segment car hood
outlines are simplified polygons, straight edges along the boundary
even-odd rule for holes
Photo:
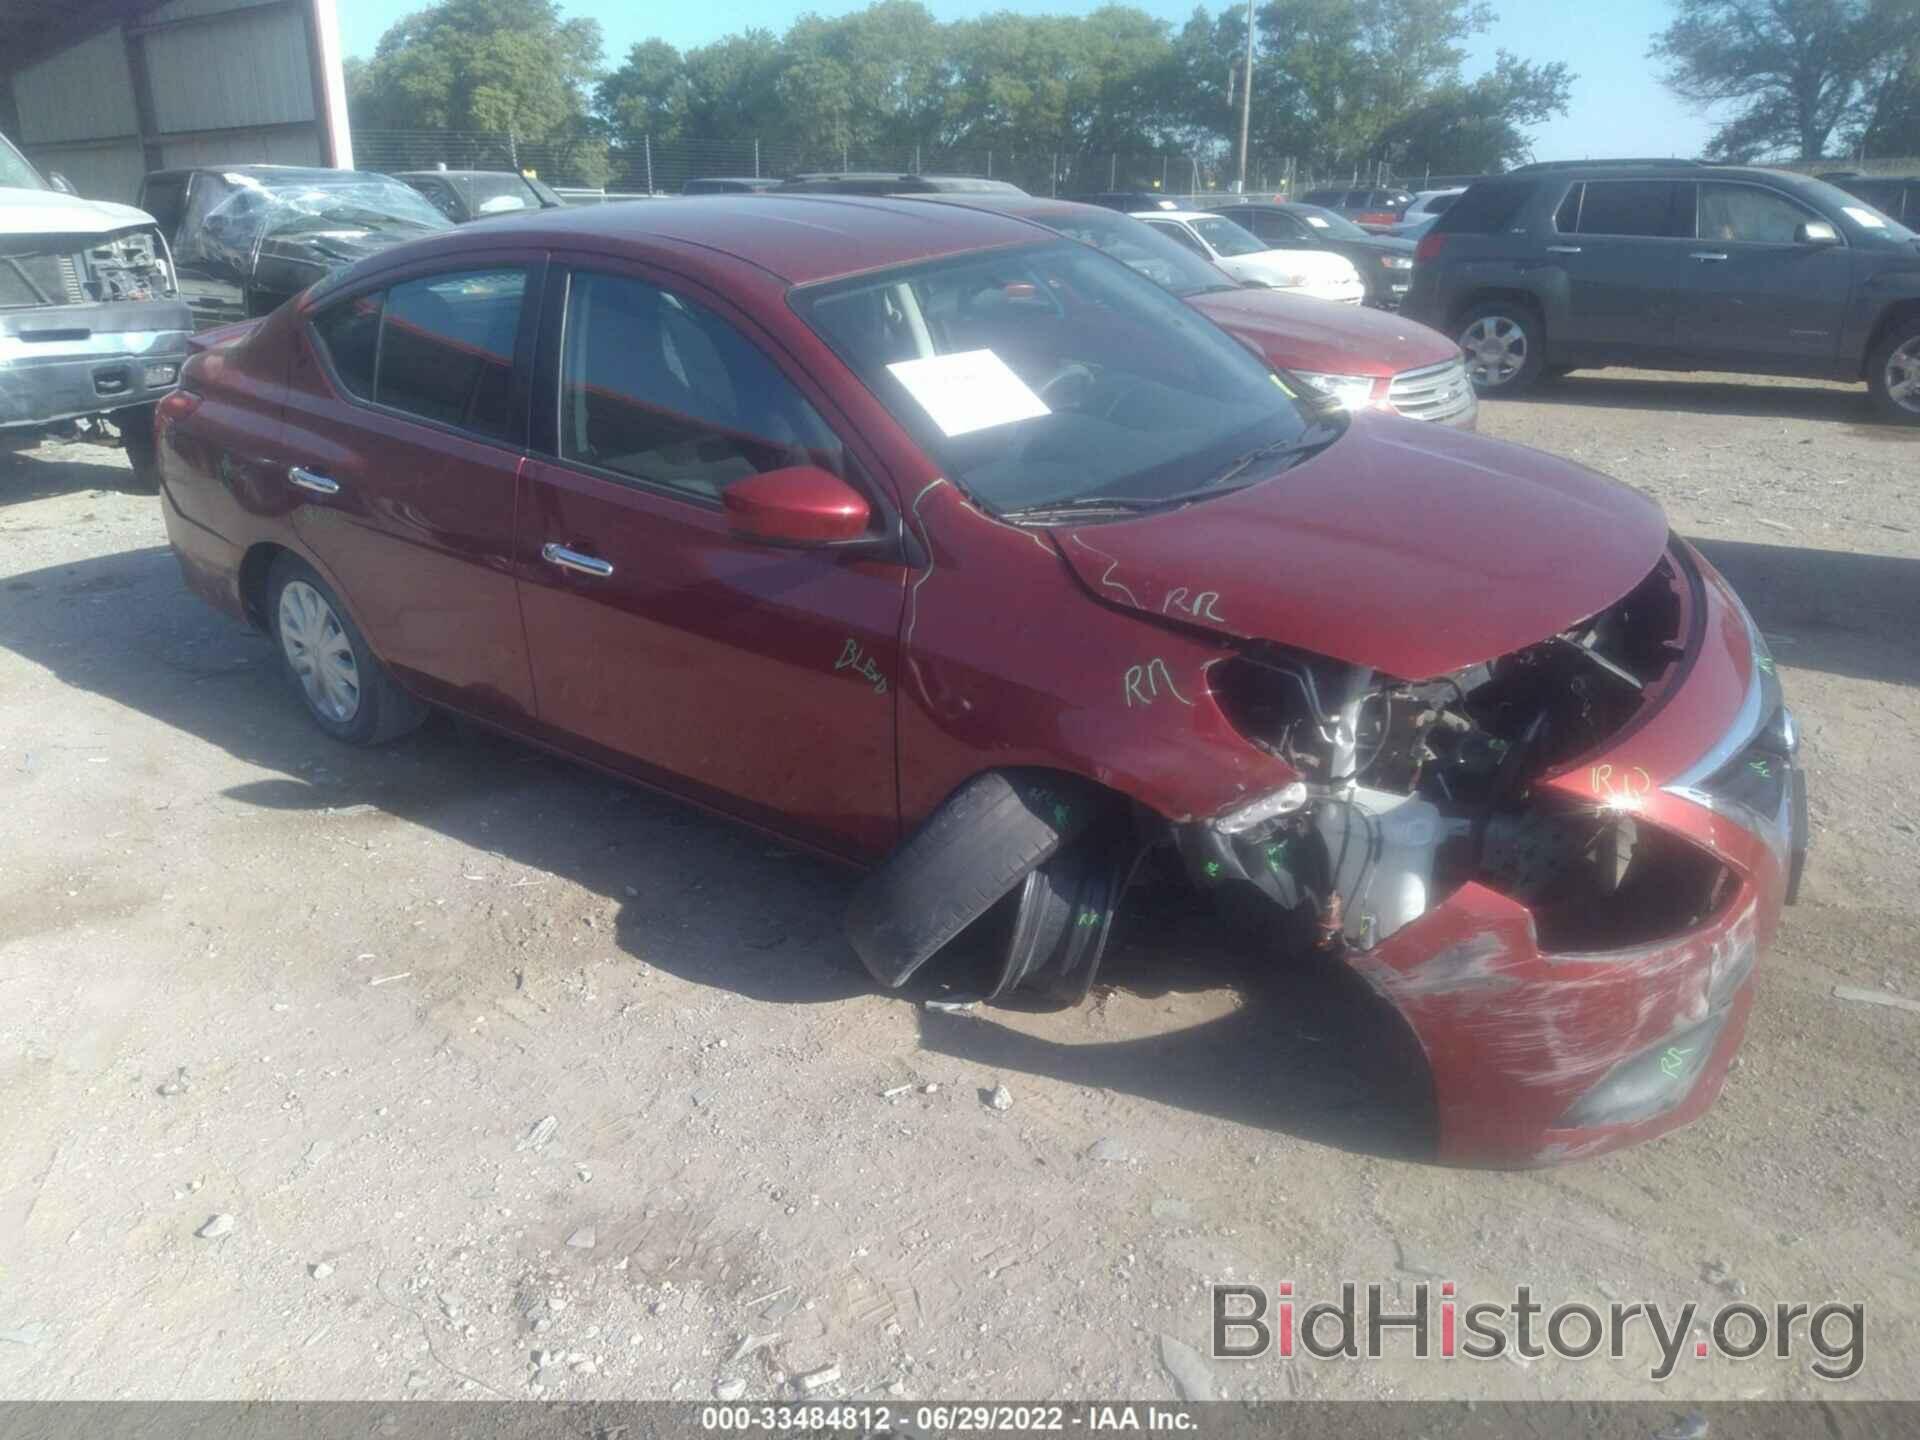
[[[397,225],[390,229],[358,225],[312,226],[270,232],[261,244],[261,254],[285,261],[296,261],[312,265],[329,272],[349,265],[397,245],[434,232],[411,226]]]
[[[89,200],[55,191],[0,187],[0,235],[53,235],[103,234],[137,225],[155,225],[151,216],[133,207],[112,202]]]
[[[1242,288],[1194,295],[1187,302],[1227,331],[1245,340],[1276,367],[1310,372],[1385,376],[1454,359],[1461,353],[1457,344],[1424,325],[1376,310],[1330,305],[1314,299],[1273,291]]]
[[[1619,482],[1542,452],[1397,417],[1361,414],[1328,450],[1270,480],[1174,511],[1117,522],[1054,528],[1055,542],[1091,593],[1103,600],[1244,639],[1261,639],[1412,680],[1433,678],[1538,642],[1615,603],[1655,567],[1668,541],[1668,526],[1658,504]]]
[[[1352,262],[1345,256],[1333,251],[1271,249],[1233,257],[1223,257],[1218,263],[1241,278],[1277,278],[1294,275],[1305,276],[1308,283],[1333,283],[1352,278],[1354,273]]]

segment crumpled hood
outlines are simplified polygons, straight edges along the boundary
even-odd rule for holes
[[[1273,290],[1238,289],[1195,294],[1187,302],[1222,328],[1253,345],[1269,362],[1283,368],[1313,372],[1383,376],[1445,362],[1460,356],[1457,343],[1422,324],[1374,309],[1328,305],[1323,301]]]
[[[1252,487],[1166,513],[1110,523],[1055,527],[1054,539],[1087,588],[1103,600],[1243,638],[1257,638],[1416,681],[1440,675],[1534,644],[1619,600],[1653,569],[1667,544],[1668,525],[1658,504],[1617,481],[1539,451],[1398,417],[1360,414],[1343,437],[1314,459]]]
[[[345,267],[402,243],[432,233],[415,227],[397,225],[390,229],[364,226],[306,226],[270,231],[262,243],[262,253],[315,265],[328,272]]]
[[[137,208],[112,202],[83,199],[56,191],[0,187],[0,235],[80,235],[103,234],[137,225],[155,225],[153,218]]]

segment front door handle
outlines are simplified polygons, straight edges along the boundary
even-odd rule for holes
[[[1724,262],[1730,258],[1727,252],[1693,252],[1690,258],[1698,262]]]
[[[611,563],[600,558],[572,550],[554,543],[546,543],[542,550],[542,558],[549,563],[559,567],[598,578],[605,578],[612,575],[614,568]]]
[[[1563,254],[1577,254],[1582,253],[1582,247],[1575,245],[1550,245],[1546,248],[1548,253]]]
[[[295,485],[320,494],[330,495],[337,494],[340,489],[338,482],[326,476],[296,465],[289,467],[287,474],[290,482]]]

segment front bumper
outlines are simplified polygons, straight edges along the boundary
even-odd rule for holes
[[[187,358],[193,319],[185,302],[156,300],[52,307],[0,312],[0,428],[32,427],[154,402],[176,386],[179,368]]]
[[[1715,855],[1733,880],[1717,911],[1691,930],[1622,949],[1555,954],[1542,951],[1525,905],[1472,882],[1371,951],[1350,957],[1354,967],[1405,1019],[1426,1055],[1433,1081],[1439,1158],[1448,1163],[1510,1167],[1551,1164],[1597,1154],[1654,1137],[1698,1118],[1715,1100],[1744,1034],[1758,962],[1798,881],[1806,846],[1804,777],[1793,757],[1778,758],[1786,773],[1776,814],[1735,813],[1688,781],[1741,755],[1768,718],[1749,697],[1765,692],[1772,667],[1740,602],[1704,560],[1678,545],[1695,581],[1691,663],[1656,712],[1616,743],[1545,780],[1544,785],[1589,806],[1628,806],[1637,823],[1657,826]]]

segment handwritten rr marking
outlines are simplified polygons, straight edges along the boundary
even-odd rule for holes
[[[872,659],[864,654],[858,643],[849,637],[845,642],[839,658],[833,667],[835,671],[849,669],[872,684],[875,695],[887,694],[887,682]]]
[[[1189,587],[1177,587],[1168,591],[1163,600],[1162,613],[1178,612],[1199,619],[1211,620],[1217,623],[1225,623],[1214,608],[1219,598],[1218,593],[1209,590],[1190,595]]]
[[[1166,693],[1184,705],[1190,706],[1194,703],[1182,696],[1174,685],[1164,659],[1156,658],[1144,664],[1129,667],[1124,678],[1124,696],[1127,707],[1131,708],[1137,703],[1142,706],[1151,706]]]
[[[1592,766],[1590,773],[1590,784],[1594,795],[1616,804],[1628,806],[1637,805],[1653,789],[1650,775],[1644,768],[1637,766],[1618,772],[1611,763]]]

